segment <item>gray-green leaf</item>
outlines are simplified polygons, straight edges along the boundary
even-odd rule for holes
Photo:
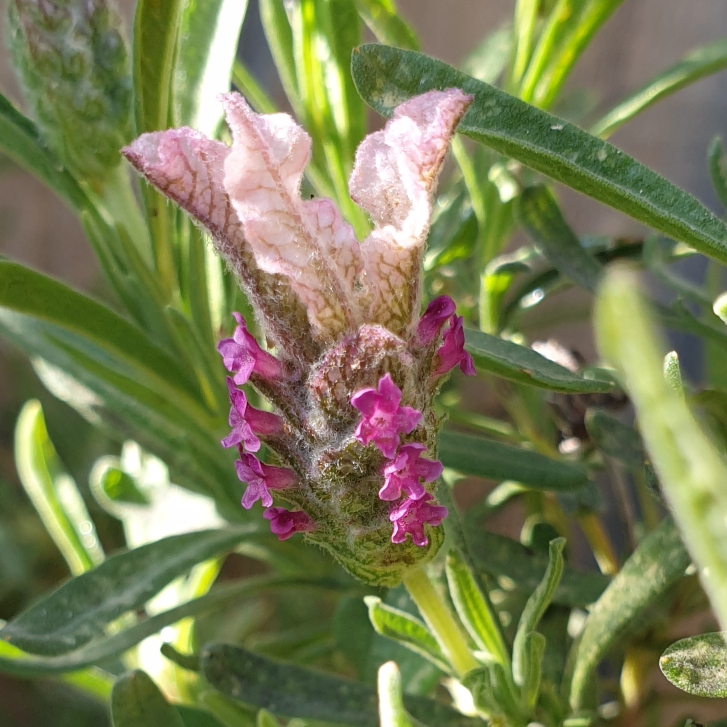
[[[683,691],[696,696],[723,698],[727,697],[727,646],[725,639],[727,632],[716,632],[696,636],[680,640],[666,649],[659,662],[660,669],[668,680]]]
[[[136,670],[123,675],[115,682],[111,696],[111,714],[114,727],[186,727],[184,722],[176,709],[166,701],[160,690],[148,675],[144,671]]]

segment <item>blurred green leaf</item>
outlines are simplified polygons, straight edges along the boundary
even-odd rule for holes
[[[533,653],[537,654],[538,646],[533,647],[533,643],[529,643],[530,635],[535,631],[547,608],[550,604],[563,574],[564,564],[562,552],[566,544],[565,538],[556,538],[549,543],[549,559],[548,566],[542,580],[530,596],[521,615],[513,644],[513,659],[512,672],[515,683],[522,687],[526,685],[528,676],[532,677],[531,673],[534,667],[529,660]],[[545,644],[543,643],[539,653],[541,658]]]
[[[480,589],[475,577],[461,555],[454,549],[447,554],[446,571],[450,594],[460,620],[479,648],[486,653],[490,654],[495,661],[507,667],[510,660],[509,654],[498,625],[497,618]]]
[[[611,268],[598,296],[595,314],[597,338],[602,355],[614,365],[635,408],[640,432],[668,504],[697,568],[720,624],[727,625],[727,539],[723,536],[727,517],[727,466],[722,455],[690,410],[686,401],[664,378],[661,342],[651,324],[648,309],[638,290],[638,280],[635,274],[625,269]]]
[[[361,17],[379,42],[388,45],[413,50],[419,50],[419,42],[414,32],[398,13],[394,0],[355,0],[356,6]]]
[[[162,693],[149,676],[144,671],[136,670],[125,674],[118,678],[114,685],[111,697],[111,714],[114,727],[185,727],[185,724],[176,709],[166,701]]]
[[[85,667],[119,656],[146,638],[166,627],[188,617],[194,617],[217,608],[228,606],[246,597],[268,589],[281,588],[299,589],[305,585],[333,588],[331,583],[281,577],[259,577],[246,579],[241,582],[215,588],[210,593],[140,621],[120,632],[91,642],[86,646],[66,655],[51,657],[28,657],[24,652],[9,644],[0,640],[0,671],[19,677],[46,677],[63,674],[82,674]]]
[[[713,187],[723,207],[727,210],[727,154],[725,153],[724,144],[720,137],[715,137],[710,144],[708,150],[708,166]]]
[[[591,292],[595,292],[602,273],[602,268],[595,258],[584,249],[578,238],[564,219],[554,195],[544,184],[525,188],[516,201],[516,212],[520,222],[539,250],[563,276]]]
[[[395,662],[387,662],[380,667],[378,673],[378,690],[380,727],[414,727],[404,707],[401,678],[399,670]]]
[[[183,575],[196,564],[228,551],[245,539],[260,532],[259,526],[250,526],[246,528],[203,531],[170,537],[111,557],[94,569],[74,578],[32,606],[10,622],[0,631],[0,638],[30,653],[46,656],[56,656],[74,651],[103,635],[105,626],[126,613],[143,607],[148,600],[178,576]]]
[[[662,599],[670,587],[683,578],[690,561],[672,518],[667,518],[653,531],[646,536],[613,579],[610,585],[591,609],[582,635],[576,646],[576,658],[570,686],[570,705],[575,713],[585,706],[596,669],[613,645],[624,636],[640,614],[647,608]]]
[[[665,71],[620,103],[592,126],[589,132],[604,139],[607,138],[622,125],[655,103],[702,78],[727,68],[727,40],[722,40],[689,53],[679,62]]]
[[[589,435],[596,446],[605,454],[618,460],[631,467],[644,467],[645,455],[639,433],[632,427],[622,423],[617,417],[602,409],[596,408],[591,408],[586,412],[585,423]]]
[[[439,458],[445,466],[464,474],[473,475],[497,481],[512,480],[528,485],[537,489],[554,490],[568,490],[583,486],[589,480],[586,470],[579,464],[551,459],[537,452],[490,440],[475,436],[446,431],[439,435]]]
[[[662,672],[669,681],[680,689],[692,695],[705,697],[720,698],[727,697],[727,645],[725,641],[726,632],[716,632],[696,636],[680,640],[668,647],[660,658],[659,665]]]
[[[259,0],[260,16],[267,42],[285,93],[298,119],[304,118],[302,102],[299,90],[298,74],[293,51],[293,35],[283,0]]]
[[[461,88],[476,97],[458,127],[460,132],[558,181],[619,210],[675,239],[685,242],[705,254],[727,263],[727,227],[693,197],[614,147],[566,122],[474,79],[441,62],[417,53],[376,45],[363,45],[354,52],[352,67],[354,79],[363,98],[376,110],[389,117],[396,106],[411,97],[431,89]]]
[[[218,94],[229,92],[231,73],[237,50],[239,37],[248,4],[246,0],[186,0],[182,6],[172,92],[172,116],[174,126],[190,126],[210,137],[214,137],[222,118],[222,111],[217,98]]]
[[[103,561],[104,555],[95,532],[95,527],[74,481],[63,469],[47,431],[41,405],[36,399],[25,404],[18,417],[15,434],[15,461],[19,476],[25,490],[39,514],[44,525],[63,555],[73,575],[79,575]]]
[[[176,708],[181,717],[185,727],[224,727],[217,719],[207,712],[183,705],[177,705]]]
[[[136,124],[138,133],[167,129],[171,121],[171,105],[174,81],[173,73],[184,0],[139,0],[136,7],[134,23],[133,73]]]
[[[514,41],[514,49],[511,74],[509,79],[511,87],[518,89],[530,61],[540,6],[540,0],[517,0],[515,7],[513,35]]]
[[[225,465],[232,460],[219,449],[213,435],[224,427],[221,414],[211,414],[200,400],[199,389],[188,378],[175,359],[156,346],[138,329],[105,307],[53,280],[15,263],[0,260],[0,328],[5,336],[33,356],[41,357],[42,361],[35,360],[37,372],[51,392],[73,406],[95,425],[105,420],[117,437],[122,432],[137,440],[166,461],[172,469],[175,481],[197,491],[216,496],[220,505],[235,513],[232,505],[239,497],[234,475]]]
[[[4,95],[0,94],[0,149],[22,167],[31,173],[57,194],[77,213],[90,205],[86,195],[73,177],[43,143],[35,124],[16,109]]]
[[[277,715],[350,725],[354,727],[379,727],[376,691],[373,687],[293,665],[274,662],[237,647],[221,644],[207,645],[202,654],[202,668],[204,676],[210,684],[227,696],[272,711]],[[416,719],[423,719],[443,727],[474,727],[481,722],[464,716],[435,701],[420,697],[404,697],[406,710]]]
[[[573,372],[546,358],[530,348],[484,332],[473,329],[465,329],[465,349],[472,355],[477,368],[509,380],[535,387],[566,393],[603,393],[613,390],[613,380],[604,376],[598,379],[592,371],[585,375]]]
[[[503,72],[511,55],[513,44],[513,36],[511,27],[506,25],[487,36],[466,58],[461,66],[461,70],[471,76],[486,83],[496,84]]]
[[[546,638],[540,633],[532,630],[524,639],[522,644],[523,660],[522,689],[524,700],[528,709],[532,711],[536,706],[539,696],[543,662],[546,646]]]
[[[489,575],[498,578],[506,578],[517,586],[522,592],[531,593],[538,586],[547,567],[547,559],[540,555],[534,553],[518,542],[504,536],[482,530],[467,532],[467,542],[477,567]],[[584,607],[598,600],[609,583],[610,579],[598,573],[581,571],[568,567],[564,570],[560,583],[553,596],[553,602],[570,606]]]
[[[522,83],[520,96],[524,99],[538,106],[547,107],[555,100],[573,67],[598,30],[624,0],[558,0],[550,14],[543,29]]]
[[[422,621],[407,613],[386,605],[378,598],[374,596],[367,596],[364,600],[368,608],[369,619],[378,634],[398,642],[429,660],[444,672],[451,673],[450,667],[436,640]]]

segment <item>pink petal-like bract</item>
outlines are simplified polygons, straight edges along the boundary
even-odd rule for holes
[[[276,534],[279,540],[283,541],[288,539],[297,532],[308,532],[315,529],[315,525],[311,519],[305,512],[299,511],[289,511],[283,508],[277,507],[267,507],[263,514],[264,518],[270,521],[270,528],[272,533]]]
[[[378,389],[366,388],[355,393],[351,398],[351,404],[362,413],[362,418],[355,431],[354,436],[358,441],[365,445],[373,442],[387,458],[393,458],[400,443],[400,433],[411,433],[422,421],[422,413],[414,408],[400,405],[402,393],[387,373],[379,380]]]
[[[318,348],[311,336],[300,328],[306,323],[307,315],[304,305],[285,281],[260,269],[224,185],[224,164],[231,150],[225,144],[209,139],[197,131],[185,127],[143,134],[122,150],[123,154],[142,176],[183,209],[209,231],[217,251],[229,264],[243,285],[251,302],[263,315],[266,327],[266,335],[292,355],[298,355],[313,361],[318,355]]]
[[[326,199],[303,201],[300,195],[301,180],[311,152],[311,138],[286,114],[260,115],[253,112],[239,94],[227,94],[222,100],[233,136],[233,145],[225,161],[224,185],[260,267],[268,273],[284,275],[307,308],[310,320],[324,339],[331,338],[359,323],[360,317],[354,294],[354,284],[362,269],[360,247],[350,226],[343,221],[334,203]]]
[[[418,500],[428,495],[420,480],[427,483],[434,481],[441,475],[443,468],[441,462],[428,459],[421,457],[422,452],[426,451],[426,447],[419,443],[412,443],[401,446],[394,459],[386,464],[383,471],[385,479],[384,485],[379,492],[380,499],[387,501],[394,501],[399,499],[403,491],[411,499]]]
[[[432,497],[428,497],[416,500],[407,497],[401,504],[392,507],[389,517],[394,526],[391,540],[395,543],[403,543],[406,539],[407,535],[411,535],[413,543],[422,548],[428,544],[428,540],[424,532],[424,525],[438,526],[447,515],[448,511],[445,507],[430,504]]]
[[[440,375],[447,373],[458,365],[465,375],[471,376],[476,374],[474,362],[470,353],[464,350],[465,340],[462,317],[454,316],[450,322],[450,326],[444,336],[443,344],[437,351],[439,363],[434,373]]]
[[[267,465],[259,461],[254,455],[241,452],[240,459],[235,462],[238,478],[243,482],[247,482],[248,486],[241,503],[244,508],[250,509],[259,498],[265,507],[272,505],[273,500],[269,489],[284,489],[293,485],[297,479],[296,474],[290,469]]]
[[[370,294],[368,321],[384,325],[399,335],[411,325],[413,316],[419,305],[421,262],[432,210],[432,196],[438,175],[456,126],[473,99],[458,88],[442,91],[431,91],[415,97],[398,106],[383,130],[367,136],[359,146],[349,185],[351,196],[372,218],[376,228],[362,244],[367,285]]]

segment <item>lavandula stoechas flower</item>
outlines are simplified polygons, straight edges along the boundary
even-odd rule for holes
[[[434,502],[434,483],[442,470],[435,458],[438,421],[431,402],[447,373],[458,364],[465,373],[473,373],[472,360],[463,349],[462,323],[450,298],[437,298],[420,317],[421,263],[430,218],[432,192],[455,128],[472,99],[458,89],[428,92],[399,106],[384,129],[368,136],[360,145],[349,184],[351,196],[370,216],[374,229],[361,244],[330,199],[301,200],[300,183],[311,152],[311,139],[287,114],[256,115],[237,93],[222,97],[233,139],[231,148],[186,128],[143,135],[123,151],[128,160],[150,181],[209,231],[215,247],[237,276],[276,355],[261,348],[239,315],[233,336],[217,347],[230,374],[231,432],[222,443],[239,448],[238,475],[248,485],[242,502],[247,508],[260,498],[273,532],[284,540],[297,533],[329,550],[352,573],[373,584],[396,585],[406,569],[433,556],[443,540],[440,524],[447,510]],[[237,386],[249,383],[271,402],[276,415],[251,408]],[[263,464],[254,454],[264,442],[280,467]]]

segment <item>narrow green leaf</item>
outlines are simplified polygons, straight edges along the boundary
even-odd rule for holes
[[[202,671],[208,682],[225,695],[271,711],[280,716],[317,720],[360,727],[379,727],[376,690],[370,686],[290,664],[278,663],[236,647],[222,644],[213,644],[206,647],[202,654]],[[476,727],[480,722],[464,716],[441,704],[427,698],[404,696],[405,709],[412,717],[445,727]]]
[[[578,643],[570,690],[570,705],[574,712],[584,707],[595,670],[613,645],[624,635],[635,620],[646,608],[662,599],[669,588],[683,577],[691,560],[682,543],[677,529],[669,517],[644,538],[591,610],[581,637]]]
[[[381,599],[373,596],[363,598],[367,607],[370,621],[376,631],[380,635],[398,642],[429,660],[444,672],[450,673],[451,669],[435,638],[424,623],[410,614],[382,603]]]
[[[15,434],[15,460],[21,482],[42,520],[45,527],[64,557],[73,575],[79,575],[103,561],[104,555],[95,532],[95,528],[75,483],[63,470],[46,428],[42,409],[38,400],[31,400],[25,404],[18,417]]]
[[[118,678],[114,685],[111,697],[111,714],[114,727],[185,727],[185,724],[176,709],[166,701],[162,693],[149,676],[144,671],[136,670],[125,674]]]
[[[607,455],[616,459],[631,467],[643,467],[645,456],[640,435],[634,428],[621,422],[617,417],[602,409],[596,408],[589,408],[586,414],[585,423],[589,435],[597,448]]]
[[[480,590],[473,574],[459,553],[451,549],[447,555],[446,570],[450,594],[460,619],[470,635],[481,650],[491,655],[495,661],[507,667],[510,660],[508,651],[496,621],[497,617]]]
[[[726,632],[716,632],[696,636],[680,640],[668,647],[660,658],[659,665],[664,676],[675,686],[691,695],[716,698],[727,698],[727,646],[725,642]]]
[[[526,675],[530,673],[532,666],[529,662],[532,644],[527,643],[531,635],[536,629],[546,609],[550,605],[563,573],[564,565],[562,553],[566,543],[565,538],[556,538],[549,543],[549,561],[548,566],[541,582],[529,598],[521,615],[513,645],[513,676],[515,683],[522,687],[526,684]]]
[[[524,700],[529,711],[534,710],[539,696],[542,673],[542,663],[546,646],[546,639],[541,633],[534,631],[525,636],[523,647],[524,657],[524,670],[522,688]]]
[[[241,29],[248,5],[247,0],[187,0],[182,6],[178,40],[177,56],[174,66],[173,99],[173,126],[190,126],[210,137],[214,137],[222,117],[222,111],[217,99],[218,94],[228,92]]]
[[[508,579],[525,593],[531,593],[538,586],[547,567],[547,560],[540,555],[533,553],[520,543],[509,538],[482,530],[467,533],[467,542],[477,567],[492,577]],[[596,601],[602,594],[609,583],[609,578],[598,573],[578,571],[572,568],[565,568],[561,581],[553,596],[553,602],[569,606],[584,607]]]
[[[379,702],[379,714],[381,727],[414,727],[404,707],[401,675],[395,662],[387,662],[379,668],[377,682]]]
[[[181,717],[185,727],[224,727],[214,716],[209,713],[204,711],[183,705],[177,705],[176,708]],[[235,727],[244,727],[238,723]]]
[[[727,263],[727,227],[698,201],[665,179],[609,144],[568,123],[474,79],[441,62],[416,53],[383,46],[365,45],[357,49],[353,57],[353,75],[360,93],[370,106],[389,117],[396,106],[411,97],[431,89],[458,87],[474,95],[474,101],[458,127],[460,132],[558,181],[619,210],[665,234],[690,245],[705,254]]]
[[[595,292],[603,271],[596,259],[583,248],[578,238],[568,225],[564,218],[553,194],[544,184],[526,188],[516,200],[516,209],[519,220],[538,249],[563,276],[591,292]]]
[[[684,388],[678,355],[675,350],[666,354],[664,358],[663,369],[664,379],[680,399],[684,400],[685,396]]]
[[[708,151],[708,166],[713,187],[720,201],[725,209],[727,209],[727,155],[725,152],[723,141],[720,137],[715,137],[710,144]]]
[[[566,393],[603,393],[613,390],[613,380],[605,375],[597,379],[593,372],[582,375],[571,371],[548,359],[531,349],[499,337],[473,329],[465,329],[465,349],[472,355],[477,368],[509,380],[539,388]]]
[[[613,363],[636,410],[639,428],[670,509],[699,571],[702,582],[721,625],[727,625],[727,539],[723,536],[727,517],[727,491],[724,486],[727,476],[727,468],[722,455],[691,412],[687,403],[664,378],[661,344],[650,322],[648,310],[638,290],[638,279],[631,271],[613,268],[606,277],[597,301],[596,314],[596,334],[602,355]]]
[[[475,436],[446,431],[439,435],[439,458],[445,466],[464,474],[473,475],[497,481],[513,480],[538,489],[553,490],[570,490],[583,486],[589,479],[584,467],[574,463],[555,460],[537,452],[490,440]]]
[[[228,468],[230,459],[220,451],[214,435],[224,427],[221,413],[211,413],[200,400],[202,395],[175,360],[152,342],[138,329],[105,307],[51,279],[10,261],[0,261],[0,328],[5,336],[32,355],[42,357],[43,362],[35,361],[36,370],[52,393],[69,403],[94,424],[106,421],[115,434],[135,439],[166,461],[172,469],[176,482],[219,498],[220,504],[238,499],[234,475]]]
[[[93,664],[119,656],[146,638],[185,618],[194,617],[217,608],[228,606],[246,597],[274,588],[300,588],[307,585],[329,588],[335,587],[331,583],[276,577],[247,578],[240,583],[215,588],[212,592],[183,604],[140,621],[120,632],[92,642],[78,650],[66,655],[51,657],[28,657],[24,652],[0,640],[0,671],[23,678],[44,677],[76,673]]]
[[[539,106],[547,107],[554,101],[578,59],[598,30],[624,0],[559,0],[551,12],[522,84],[521,97]]]
[[[379,42],[388,45],[411,50],[419,50],[419,39],[411,28],[398,13],[394,0],[355,0],[359,14]]]
[[[266,114],[272,114],[278,112],[278,108],[262,86],[245,65],[237,59],[234,64],[232,77],[233,83],[242,94],[257,113]]]
[[[136,124],[138,133],[167,129],[170,121],[174,63],[182,14],[183,0],[139,0],[136,7],[134,22],[133,73]]]
[[[722,40],[689,53],[682,60],[659,75],[623,101],[594,124],[590,131],[594,135],[606,139],[622,125],[655,103],[702,78],[727,68],[727,40]]]
[[[0,149],[22,167],[31,173],[58,195],[76,212],[89,206],[88,198],[71,174],[65,170],[59,160],[43,145],[38,131],[34,123],[17,110],[5,96],[0,93]]]
[[[203,531],[170,537],[111,557],[94,569],[74,578],[32,606],[6,625],[0,632],[0,638],[30,653],[46,656],[56,656],[74,651],[103,635],[105,626],[125,613],[139,608],[175,578],[185,573],[193,566],[231,549],[246,538],[259,532],[259,527],[251,525],[244,529],[217,530]]]
[[[293,51],[293,35],[283,0],[259,0],[259,7],[261,20],[268,45],[284,90],[296,116],[300,119],[304,117],[298,82],[297,71]]]
[[[531,56],[534,36],[538,15],[540,0],[518,0],[515,7],[514,26],[515,51],[513,55],[513,62],[510,77],[510,83],[513,88],[518,88],[528,66]]]

